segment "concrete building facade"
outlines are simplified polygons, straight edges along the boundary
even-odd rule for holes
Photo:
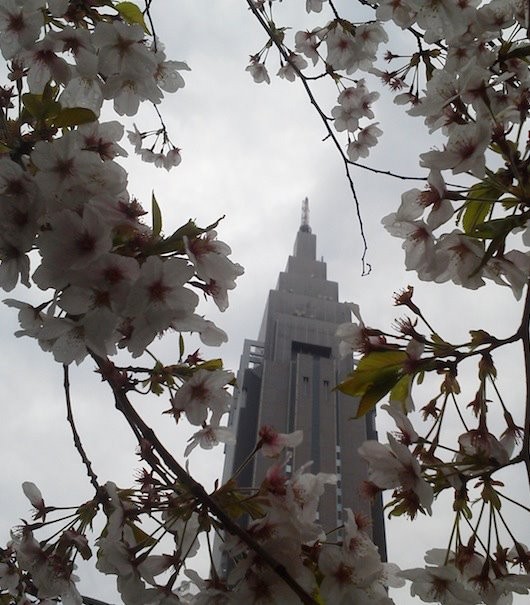
[[[289,473],[311,460],[311,472],[335,473],[338,477],[337,486],[326,486],[319,510],[319,518],[324,529],[329,530],[343,524],[345,508],[363,512],[372,519],[372,536],[383,558],[387,558],[381,501],[372,505],[359,495],[359,485],[366,477],[366,465],[356,450],[367,439],[377,439],[373,413],[359,420],[353,420],[358,402],[332,389],[352,370],[352,358],[341,359],[338,352],[337,325],[352,320],[349,304],[339,302],[337,283],[327,279],[326,263],[316,257],[316,237],[311,231],[307,218],[307,204],[306,200],[301,224],[296,237],[293,254],[288,258],[286,269],[279,276],[277,287],[269,293],[258,339],[245,341],[229,425],[237,436],[236,444],[227,446],[223,480],[228,480],[254,448],[258,438],[259,426],[270,425],[283,434],[303,429],[304,441],[293,452],[293,457],[286,469]],[[258,486],[271,462],[258,455],[238,476],[238,484],[243,487]]]

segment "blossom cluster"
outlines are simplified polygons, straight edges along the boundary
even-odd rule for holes
[[[294,83],[297,76],[306,77],[321,77],[307,75],[308,59],[312,64],[313,68],[324,67],[324,75],[331,75],[339,86],[338,105],[332,108],[329,122],[333,121],[335,129],[339,132],[346,131],[348,136],[346,154],[350,162],[356,163],[360,157],[366,158],[382,132],[376,122],[362,126],[358,123],[362,118],[373,119],[374,115],[370,106],[380,95],[376,92],[369,92],[363,79],[356,82],[354,86],[344,85],[342,80],[351,80],[350,75],[358,71],[370,72],[377,57],[377,52],[381,43],[388,41],[388,37],[381,24],[376,20],[355,25],[343,19],[336,18],[324,26],[304,31],[296,31],[294,39],[294,51],[282,44],[280,56],[281,66],[277,75]],[[247,69],[256,83],[270,83],[270,77],[266,65],[271,41],[252,57]],[[308,0],[306,7],[307,12],[322,12],[323,0]],[[271,14],[267,16],[273,37],[277,34],[272,17],[272,6],[268,5]],[[254,3],[257,10],[266,15],[266,2]],[[281,30],[282,41],[285,32]]]
[[[58,100],[63,108],[87,108],[99,115],[104,99],[112,100],[115,111],[120,115],[136,115],[140,102],[160,103],[164,92],[174,92],[185,84],[178,71],[188,67],[183,63],[168,61],[160,44],[146,44],[144,24],[127,22],[118,16],[110,19],[89,4],[80,8],[66,0],[60,1],[33,0],[23,2],[7,1],[2,3],[0,25],[1,40],[0,49],[5,59],[13,63],[12,80],[19,81],[25,77],[30,94],[42,94],[50,81],[63,87]]]
[[[163,239],[159,226],[151,229],[140,220],[145,211],[127,191],[127,173],[115,160],[126,153],[119,143],[124,131],[121,123],[96,121],[105,98],[112,100],[117,114],[135,115],[142,101],[160,102],[164,91],[173,92],[185,85],[178,71],[187,68],[185,64],[166,60],[161,44],[147,41],[143,25],[120,18],[120,12],[111,20],[90,5],[80,9],[67,2],[16,2],[7,0],[1,4],[0,49],[12,67],[11,74],[28,115],[9,121],[10,127],[0,162],[3,231],[0,237],[0,287],[10,292],[19,281],[29,287],[30,279],[42,290],[54,293],[39,307],[8,299],[7,304],[18,308],[21,330],[16,334],[33,337],[61,363],[81,362],[89,352],[105,357],[124,347],[137,358],[154,339],[168,329],[198,332],[205,343],[217,345],[226,339],[224,332],[195,312],[200,298],[189,284],[192,279],[200,291],[213,296],[223,311],[227,306],[227,289],[232,289],[243,268],[227,259],[231,248],[215,239],[214,233],[187,224],[176,237]],[[178,163],[178,151],[163,158],[165,167]],[[30,260],[39,264],[32,273]]]
[[[55,529],[61,509],[46,504],[39,489],[33,483],[24,483],[24,491],[34,508],[34,519],[43,523],[26,523],[15,530],[6,549],[0,551],[0,590],[14,598],[59,598],[69,605],[81,605],[82,599],[76,586],[75,566],[70,562],[75,552],[87,560],[93,555],[86,536],[88,521],[102,505],[106,517],[105,529],[97,541],[97,570],[116,577],[117,588],[125,605],[175,603],[202,605],[209,603],[300,603],[299,599],[281,577],[241,540],[225,533],[218,554],[233,559],[232,569],[226,578],[214,566],[222,559],[215,557],[211,578],[205,580],[189,567],[189,562],[198,552],[200,535],[205,536],[217,522],[196,506],[192,496],[182,484],[165,485],[144,469],[135,488],[123,490],[110,481],[101,487],[95,499],[84,504],[62,530]],[[369,602],[375,605],[392,605],[387,588],[404,584],[395,565],[384,563],[370,537],[370,524],[363,516],[347,510],[344,524],[338,536],[327,536],[318,521],[318,506],[326,485],[336,483],[336,476],[323,473],[311,474],[305,466],[289,477],[284,473],[285,463],[276,462],[270,468],[259,490],[259,503],[252,505],[254,519],[248,525],[248,534],[279,563],[308,595],[312,594],[327,603]],[[300,442],[299,435],[278,435],[269,426],[264,431],[271,440],[285,444],[274,448],[277,457],[283,448]],[[227,505],[245,510],[245,500],[237,489],[219,489],[218,497],[229,498]],[[54,523],[54,536],[40,542],[35,538],[36,531],[43,532],[49,523]],[[257,447],[267,455],[273,453],[258,442]]]
[[[328,13],[332,18],[324,25],[294,32],[294,52],[286,42],[288,28],[277,24],[275,13],[280,10],[278,3],[253,3],[267,25],[270,41],[253,57],[249,70],[257,81],[270,81],[265,65],[273,45],[278,46],[283,64],[279,76],[290,64],[292,72],[304,78],[306,88],[316,79],[330,76],[339,89],[338,104],[323,119],[339,133],[346,132],[348,137],[343,158],[354,163],[368,155],[382,133],[377,121],[361,127],[358,120],[375,118],[370,104],[378,98],[378,92],[368,92],[365,79],[375,76],[396,93],[394,102],[406,107],[409,115],[423,118],[430,133],[442,137],[443,147],[420,154],[420,166],[429,170],[427,190],[413,189],[403,194],[401,207],[384,219],[384,226],[392,235],[403,240],[406,268],[417,272],[420,279],[439,283],[449,281],[473,289],[479,288],[489,280],[510,287],[519,298],[530,273],[530,260],[527,251],[513,248],[512,235],[525,228],[529,217],[526,205],[529,149],[524,135],[529,106],[529,80],[527,34],[527,6],[519,0],[420,2],[415,0],[383,1],[374,6],[371,17],[360,22],[338,14],[336,7],[319,0],[306,3],[307,13]],[[410,55],[387,50],[384,58],[391,64],[401,61],[400,67],[381,69],[377,50],[389,40],[386,30],[395,26],[413,34],[415,48]],[[467,177],[460,186],[448,185],[444,171]],[[363,79],[351,81],[351,75],[359,71],[365,72]],[[447,230],[447,223],[456,217],[457,229]],[[308,72],[308,61],[320,71]]]
[[[433,549],[427,552],[425,559],[427,564],[424,569],[416,568],[402,572],[402,576],[411,581],[411,594],[419,596],[424,602],[439,602],[456,605],[486,603],[509,602],[513,593],[523,595],[528,594],[530,587],[530,577],[526,575],[508,574],[508,564],[517,567],[523,563],[527,567],[529,551],[523,544],[519,544],[497,559],[493,566],[485,558],[474,551],[473,545],[469,544],[457,553],[452,552],[448,553],[445,549]]]
[[[369,149],[377,144],[377,139],[382,133],[375,123],[360,129],[359,120],[364,117],[370,119],[374,119],[374,114],[371,108],[371,103],[379,98],[379,92],[368,92],[364,80],[360,80],[356,86],[346,88],[339,94],[338,101],[339,105],[332,109],[335,129],[340,132],[346,130],[353,133],[359,130],[356,139],[350,142],[347,149],[347,155],[353,163],[360,157],[368,157]]]
[[[392,494],[386,506],[391,516],[407,515],[413,520],[419,513],[432,515],[435,498],[445,490],[451,492],[454,523],[447,550],[427,552],[426,569],[408,569],[398,575],[411,581],[411,594],[420,597],[424,602],[497,604],[511,602],[511,593],[528,594],[530,587],[528,548],[523,544],[524,533],[521,526],[510,525],[507,504],[520,505],[511,499],[506,484],[496,474],[524,459],[525,448],[521,446],[524,429],[516,424],[512,415],[519,411],[506,405],[496,383],[497,369],[493,359],[495,351],[514,339],[499,339],[483,331],[472,331],[468,343],[455,345],[435,334],[420,308],[413,302],[413,288],[409,288],[396,295],[395,303],[406,308],[416,317],[397,319],[393,335],[370,327],[362,320],[358,305],[350,305],[356,321],[342,324],[337,329],[342,354],[359,356],[354,372],[337,387],[345,393],[359,397],[358,416],[362,416],[387,395],[390,403],[380,406],[393,418],[397,431],[387,434],[387,444],[370,439],[358,449],[368,465],[368,478],[361,490],[370,497],[387,490]],[[478,367],[478,386],[473,401],[460,400],[461,389],[458,378],[465,364],[475,360]],[[419,385],[429,381],[433,387],[439,382],[439,392],[419,410],[423,419],[414,414],[415,402],[424,400],[426,394]],[[495,546],[487,537],[493,524],[504,524],[506,534],[496,530]],[[491,416],[495,402],[502,408],[503,421]],[[436,223],[436,212],[444,213],[442,206],[432,209],[430,219]],[[457,409],[457,421],[451,418],[449,402]],[[528,315],[524,315],[522,326],[523,334],[528,328]],[[418,326],[421,321],[431,333],[428,337]],[[475,515],[473,507],[479,501],[482,507],[480,514]],[[483,522],[484,510],[488,511],[489,522]]]
[[[527,119],[530,80],[525,47],[527,18],[523,3],[517,1],[449,3],[445,8],[427,2],[428,8],[407,0],[396,6],[383,2],[377,10],[379,18],[393,21],[401,27],[418,26],[422,30],[424,43],[436,45],[442,37],[447,42],[443,48],[425,48],[420,58],[431,66],[424,88],[421,92],[416,84],[410,83],[408,92],[397,94],[396,103],[409,105],[408,115],[423,117],[430,133],[439,132],[446,140],[442,148],[420,154],[420,165],[429,170],[429,187],[425,190],[413,189],[404,193],[399,209],[384,219],[385,228],[393,235],[402,239],[407,269],[415,270],[422,281],[451,282],[476,290],[488,280],[510,287],[518,299],[530,273],[530,257],[527,251],[508,247],[514,245],[513,234],[525,227],[528,218],[525,205],[517,206],[517,201],[525,199],[528,147],[521,135]],[[466,174],[474,178],[476,184],[451,190],[441,173],[449,170],[455,175]],[[387,82],[395,81],[400,69],[377,73]],[[459,228],[440,233],[441,228],[456,215]],[[406,78],[400,78],[400,87],[406,87]],[[491,231],[495,224],[499,233]]]

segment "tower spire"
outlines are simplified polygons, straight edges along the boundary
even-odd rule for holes
[[[311,233],[311,228],[309,224],[309,204],[307,196],[302,202],[301,223],[299,231]]]

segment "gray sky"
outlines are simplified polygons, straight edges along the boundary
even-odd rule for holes
[[[373,267],[371,275],[361,278],[361,244],[354,209],[341,161],[325,136],[323,126],[305,98],[300,85],[272,77],[279,67],[276,57],[270,57],[271,85],[255,84],[245,70],[249,55],[259,50],[266,39],[240,0],[213,3],[208,0],[157,0],[153,12],[158,35],[165,44],[168,58],[187,61],[193,71],[184,73],[186,87],[166,100],[161,108],[175,143],[182,148],[183,164],[168,174],[131,157],[122,163],[130,172],[130,191],[148,206],[153,189],[163,212],[167,234],[191,217],[203,226],[226,214],[217,232],[233,249],[232,259],[243,265],[246,271],[231,294],[231,307],[222,315],[210,302],[201,311],[229,333],[230,342],[219,350],[206,351],[209,357],[223,356],[227,368],[237,369],[243,338],[256,338],[266,298],[291,252],[299,222],[301,199],[309,196],[313,232],[317,234],[317,253],[327,261],[329,278],[339,282],[341,299],[358,302],[366,324],[388,330],[393,319],[401,314],[391,303],[392,292],[416,281],[413,275],[404,272],[401,245],[382,230],[380,219],[396,209],[401,192],[415,185],[358,170],[353,173],[359,197],[369,246],[368,260]],[[29,507],[19,485],[25,480],[37,482],[49,504],[73,505],[91,497],[91,488],[73,446],[66,422],[61,367],[33,341],[13,338],[17,317],[13,309],[0,308],[2,397],[3,419],[0,428],[4,467],[0,477],[0,534],[7,539],[9,529],[21,517],[29,518]],[[78,427],[101,480],[113,480],[122,487],[131,484],[136,463],[133,440],[89,362],[71,370],[72,391]],[[521,310],[510,291],[494,287],[471,293],[450,285],[419,284],[415,294],[439,332],[448,340],[463,341],[469,329],[485,328],[502,338],[517,325]],[[367,164],[400,173],[420,175],[416,155],[432,146],[420,121],[403,116],[388,99],[380,99],[374,110],[385,134]],[[404,566],[421,566],[425,548],[446,546],[450,518],[436,516],[435,520],[423,519],[413,524],[401,521],[387,523],[390,559]],[[168,405],[164,399],[137,400],[138,409],[159,429],[164,440],[181,457],[190,430],[177,428],[160,414]],[[209,485],[221,474],[221,447],[213,454],[192,454],[190,471]],[[507,373],[500,381],[513,401],[523,401],[522,380],[515,351],[504,356]],[[115,599],[114,580],[84,573],[83,590],[95,597]],[[153,347],[166,363],[178,357],[178,339],[170,335]],[[304,14],[302,1],[284,3],[287,23],[303,28],[292,16]],[[157,125],[148,107],[135,121],[141,130]],[[320,91],[323,106],[330,109],[335,99],[329,84]],[[529,501],[527,489],[514,487],[514,497]],[[379,414],[381,437],[392,426]],[[399,605],[412,602],[403,592],[395,599]],[[19,290],[8,297],[26,299],[27,291]],[[529,526],[521,516],[521,526]]]

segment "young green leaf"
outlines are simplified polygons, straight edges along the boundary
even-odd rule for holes
[[[371,410],[384,396],[390,392],[403,375],[403,366],[407,356],[406,351],[377,351],[369,353],[363,357],[350,377],[337,386],[336,389],[348,395],[361,397],[356,417],[361,417]]]
[[[185,350],[185,346],[184,339],[181,332],[180,334],[179,332],[179,361],[182,361],[184,354]]]
[[[152,213],[152,230],[155,237],[159,235],[161,231],[162,227],[162,218],[160,208],[157,202],[154,192],[152,194],[152,205],[151,209]]]
[[[475,229],[485,221],[491,210],[493,204],[501,194],[501,191],[487,179],[475,185],[470,189],[462,218],[462,225],[466,235],[475,231]]]
[[[38,120],[51,119],[56,117],[61,112],[61,105],[57,102],[51,99],[44,99],[42,95],[27,93],[22,95],[22,101],[25,108],[29,113],[30,115]]]
[[[123,18],[126,21],[131,24],[137,24],[141,25],[146,33],[149,34],[151,33],[146,24],[144,16],[141,10],[137,5],[132,2],[124,1],[126,2],[121,2],[116,5],[115,8]]]
[[[56,117],[52,121],[53,125],[58,128],[62,128],[75,126],[93,122],[98,119],[95,113],[89,109],[77,107],[75,108],[65,108],[61,109]]]

